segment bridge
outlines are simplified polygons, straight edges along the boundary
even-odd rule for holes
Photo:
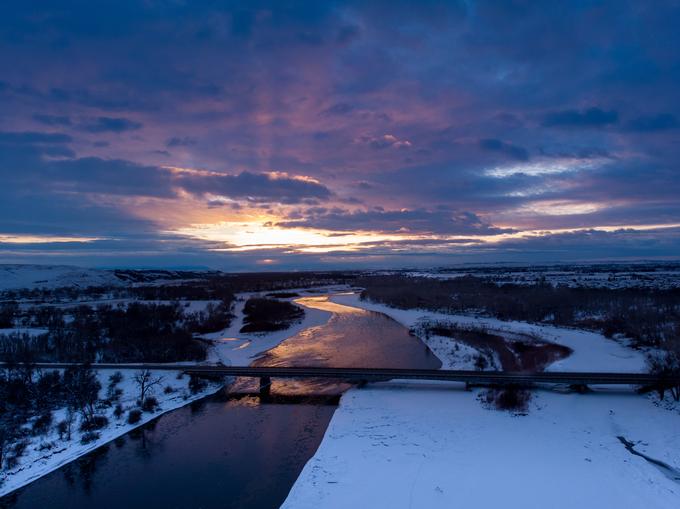
[[[251,377],[260,379],[260,394],[268,395],[272,378],[317,378],[350,381],[362,384],[393,379],[462,382],[469,386],[505,386],[530,387],[540,384],[553,384],[566,385],[580,392],[585,392],[590,385],[618,385],[639,386],[641,392],[656,390],[663,396],[664,389],[680,386],[680,375],[665,376],[643,373],[590,372],[521,372],[454,370],[403,368],[294,367],[268,366],[239,366],[142,363],[136,364],[96,363],[87,365],[93,369],[136,370],[158,370],[177,371],[196,376],[209,377]],[[78,363],[31,363],[32,367],[46,369],[65,369],[85,365]],[[0,367],[10,367],[5,363],[0,363]]]

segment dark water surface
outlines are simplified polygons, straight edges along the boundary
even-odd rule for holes
[[[46,509],[97,508],[101,509],[156,508],[178,509],[276,507],[281,504],[305,463],[318,447],[335,407],[331,405],[287,404],[261,404],[253,397],[220,402],[221,397],[213,397],[162,416],[150,426],[136,430],[19,490],[15,504],[8,500],[6,506],[16,508]]]
[[[265,400],[250,396],[237,398],[227,393],[242,392],[252,386],[252,381],[238,380],[233,386],[219,394],[166,414],[144,427],[133,431],[113,442],[41,478],[0,501],[0,506],[15,509],[41,508],[68,509],[102,508],[149,509],[276,508],[282,503],[306,462],[316,451],[335,408],[337,397],[313,397],[319,394],[337,394],[350,386],[340,381],[274,381],[271,399]],[[307,329],[288,339],[256,361],[256,365],[299,366],[411,367],[436,368],[441,365],[437,358],[402,326],[384,315],[328,302],[324,296],[297,299],[304,306],[331,311],[333,315],[327,324]]]

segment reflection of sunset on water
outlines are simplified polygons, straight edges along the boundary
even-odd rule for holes
[[[328,295],[299,297],[293,301],[299,305],[331,312],[332,316],[326,324],[305,329],[266,352],[251,364],[254,366],[318,366],[341,367],[395,367],[438,368],[441,364],[431,351],[402,325],[383,314],[331,302]],[[287,394],[319,394],[344,392],[350,385],[341,381],[273,379],[272,384],[272,393]],[[258,389],[256,380],[239,379],[230,390],[237,392],[252,392]]]
[[[345,314],[349,313],[354,314],[363,314],[369,312],[362,309],[357,308],[340,304],[330,301],[329,296],[311,296],[309,297],[302,297],[294,300],[295,303],[307,307],[323,310],[338,314]]]

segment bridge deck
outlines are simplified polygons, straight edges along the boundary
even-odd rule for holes
[[[158,370],[180,371],[190,374],[210,376],[232,376],[266,378],[325,378],[364,381],[377,381],[393,379],[409,379],[462,382],[472,384],[500,385],[505,384],[529,385],[537,383],[577,385],[639,385],[644,386],[667,385],[680,385],[680,376],[662,377],[652,374],[632,373],[586,372],[524,372],[445,370],[398,368],[343,368],[321,367],[244,367],[213,365],[151,364],[108,364],[98,363],[89,365],[94,369],[139,370],[147,369]],[[62,369],[81,365],[74,363],[36,363],[32,365],[44,369]],[[0,363],[0,367],[8,365]]]

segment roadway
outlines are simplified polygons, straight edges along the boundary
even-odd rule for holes
[[[393,379],[410,380],[425,380],[461,382],[472,385],[509,385],[528,386],[536,384],[562,384],[576,386],[599,385],[636,385],[650,387],[680,385],[680,376],[661,377],[657,375],[641,373],[591,372],[517,372],[495,371],[445,370],[398,368],[277,367],[251,366],[243,367],[237,366],[142,363],[136,364],[96,363],[88,366],[94,369],[137,370],[160,370],[177,371],[200,376],[210,376],[272,378],[323,378],[348,380],[362,382],[381,381]],[[62,369],[82,365],[75,363],[33,363],[34,367],[44,369]]]

